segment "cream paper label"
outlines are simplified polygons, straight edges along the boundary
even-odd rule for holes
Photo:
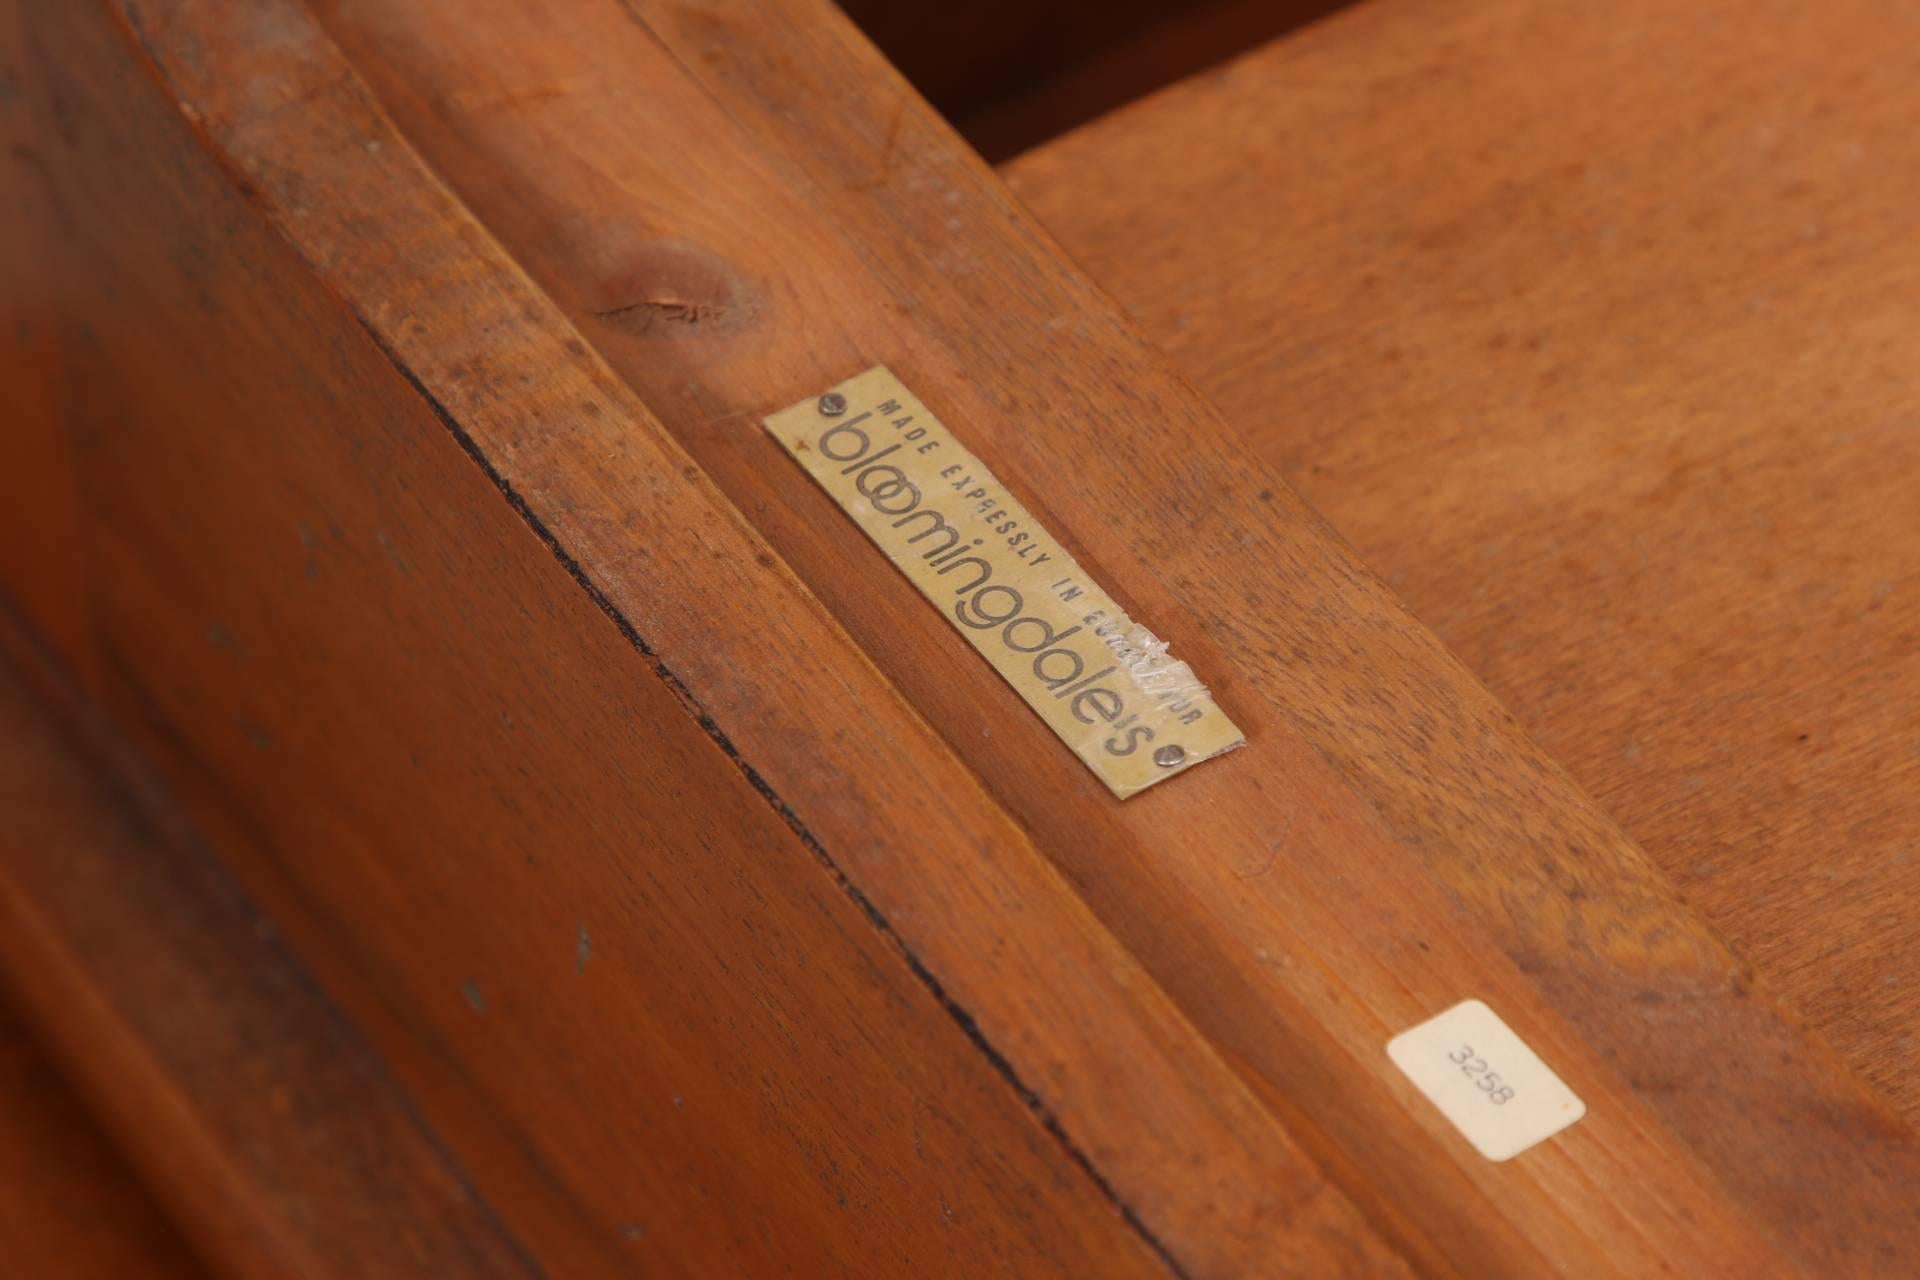
[[[1388,1056],[1482,1156],[1494,1162],[1510,1159],[1583,1118],[1586,1105],[1485,1002],[1470,998],[1393,1038],[1388,1047]]]
[[[1243,737],[1187,666],[1169,656],[1167,643],[1128,617],[985,467],[887,368],[879,366],[765,419],[767,429],[1084,763],[1121,799],[1245,742]]]

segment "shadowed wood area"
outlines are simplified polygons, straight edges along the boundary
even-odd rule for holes
[[[1920,538],[1913,499],[1920,486],[1920,256],[1913,233],[1920,160],[1911,143],[1920,15],[1903,3],[1559,6],[1403,1],[1368,6],[1031,154],[1008,171],[1015,190],[1268,457],[1638,839],[1707,914],[1909,1118],[1920,1115]]]
[[[839,0],[839,4],[926,98],[947,117],[974,148],[991,160],[1008,157],[1125,103],[1260,44],[1338,7],[1344,0],[1047,0],[975,0],[961,5],[930,0]]]
[[[11,1275],[78,1280],[205,1280],[207,1272],[191,1255],[172,1224],[72,1092],[70,1084],[10,1008],[0,1007],[0,1251]]]
[[[311,1278],[352,1275],[533,1280],[538,1275],[383,1071],[174,809],[87,707],[77,701],[12,618],[0,612],[0,809],[6,823],[0,851],[0,973],[34,1026],[184,1232],[223,1275]],[[121,1246],[146,1253],[149,1266],[190,1274],[171,1239],[134,1199],[127,1217],[46,1274],[75,1275],[124,1231],[149,1234]],[[54,1208],[74,1197],[119,1200],[109,1163],[96,1156],[90,1173],[74,1169],[83,1148],[48,1162],[43,1193]],[[39,1124],[60,1122],[55,1097]]]

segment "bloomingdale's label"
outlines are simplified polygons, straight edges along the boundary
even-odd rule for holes
[[[889,370],[879,366],[765,419],[767,429],[1117,797],[1124,798],[1245,741],[1186,664],[1170,657],[1167,644],[1131,619]]]

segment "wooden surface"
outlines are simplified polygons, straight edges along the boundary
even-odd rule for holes
[[[158,760],[219,851],[370,1038],[477,1185],[548,1274],[986,1273],[1164,1275],[1173,1247],[1202,1275],[1301,1267],[1329,1274],[1394,1275],[1394,1259],[1260,1105],[619,383],[412,157],[297,5],[273,5],[233,27],[190,5],[120,21],[101,8],[23,11],[31,137],[58,145],[16,217],[44,219],[39,246],[86,245],[17,263],[16,326],[54,354],[21,364],[33,414],[13,443],[44,478],[7,508],[18,548],[32,528],[72,529],[62,574],[31,559],[8,580],[73,666]],[[582,477],[610,450],[634,482],[601,534],[627,549],[615,606],[529,518],[550,487],[515,463],[521,448],[576,448]],[[929,896],[876,903],[832,861],[916,847],[930,856],[896,868]],[[205,153],[178,112],[158,107],[149,52],[186,80],[190,114],[236,150]],[[605,435],[532,434],[529,424],[557,411]],[[782,797],[795,774],[809,781],[804,817]],[[271,127],[288,100],[301,102],[298,131]],[[859,739],[835,715],[859,707]]]
[[[560,24],[535,4],[320,4],[333,44],[288,0],[246,7],[186,1],[11,9],[27,57],[5,119],[40,162],[10,169],[21,236],[5,297],[28,417],[0,547],[58,528],[63,571],[5,561],[7,589],[145,749],[515,1235],[552,1275],[771,1270],[1102,1275],[1391,1274],[1396,1251],[1432,1275],[1875,1275],[1912,1246],[1913,1136],[1786,1017],[1646,861],[1081,276],[846,25],[814,3],[692,6],[578,0]],[[1136,615],[1171,637],[1250,735],[1249,747],[1120,806],[1062,750],[758,429],[757,417],[880,360],[904,376]],[[1385,1061],[1388,1036],[1468,995],[1490,1000],[1588,1101],[1581,1125],[1510,1164],[1482,1162]]]
[[[10,617],[0,616],[0,804],[6,823],[0,861],[0,973],[62,1070],[216,1274],[312,1280],[350,1276],[532,1280],[539,1275],[380,1066],[160,792],[87,706],[77,702]],[[46,1163],[43,1190],[48,1205],[129,1201],[126,1220],[105,1224],[59,1275],[76,1274],[102,1249],[143,1253],[151,1266],[189,1274],[172,1233],[155,1225],[148,1206],[114,1183],[112,1163],[83,1149]],[[71,1126],[56,1095],[39,1124]]]
[[[6,1258],[9,1274],[65,1280],[203,1280],[207,1273],[188,1251],[172,1223],[74,1095],[69,1084],[11,1008],[0,1008],[0,1257]]]
[[[1370,6],[1026,157],[1008,172],[1016,191],[1269,458],[1632,834],[1732,940],[1910,1119],[1920,1114],[1920,524],[1920,366],[1916,366],[1920,162],[1909,141],[1920,67],[1920,14],[1904,3],[1561,6],[1405,1]]]
[[[1904,1185],[1909,1139],[1851,1085],[1814,1103],[1798,1073],[1831,1067],[1797,1046],[1711,936],[1688,920],[1651,870],[1263,472],[1229,447],[1226,431],[1047,249],[923,111],[805,6],[663,12],[647,5],[578,4],[560,31],[515,4],[485,4],[455,28],[445,6],[329,4],[321,12],[406,135],[567,312],[1156,975],[1398,1241],[1430,1267],[1487,1265],[1506,1272],[1595,1267],[1590,1240],[1609,1238],[1618,1268],[1754,1269],[1774,1234],[1813,1269],[1878,1268],[1909,1229],[1890,1199],[1884,1214],[1801,1193],[1810,1168],[1890,1189]],[[955,639],[893,578],[873,579],[871,552],[757,433],[756,417],[879,358],[909,378],[1145,618],[1161,625],[1250,727],[1254,747],[1120,808],[981,680]],[[1590,1122],[1524,1167],[1473,1165],[1383,1064],[1386,1035],[1470,989],[1491,993],[1602,1100]],[[638,481],[623,462],[516,439],[512,467],[547,489],[558,535],[592,574],[625,572],[619,545],[593,545],[591,512]],[[936,850],[920,849],[907,882],[889,859],[848,856],[843,866],[881,902],[913,902]],[[803,813],[826,800],[806,774],[782,767],[781,796]],[[1710,1078],[1715,1088],[1627,1090],[1624,1082]],[[1687,1009],[1651,1035],[1644,1009],[1659,1001]],[[835,824],[822,839],[858,849],[860,829]],[[874,788],[862,825],[901,802]],[[716,715],[738,695],[702,681]]]

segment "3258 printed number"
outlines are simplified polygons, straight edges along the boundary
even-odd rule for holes
[[[1487,1094],[1489,1101],[1495,1105],[1503,1105],[1512,1100],[1515,1095],[1513,1087],[1502,1082],[1498,1073],[1491,1071],[1486,1060],[1476,1055],[1471,1045],[1463,1044],[1457,1049],[1449,1053],[1449,1061],[1460,1067],[1463,1073],[1474,1080],[1478,1088]]]

